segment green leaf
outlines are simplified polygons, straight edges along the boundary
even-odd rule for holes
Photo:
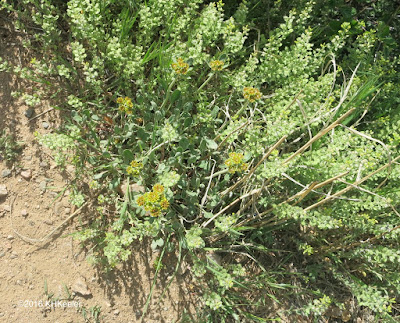
[[[213,217],[213,213],[204,211],[203,213],[204,217],[208,219]]]
[[[125,165],[126,164],[129,164],[134,158],[134,156],[131,150],[125,149],[127,150],[124,150],[122,155],[124,160]]]
[[[93,179],[97,180],[103,177],[107,172],[108,171],[105,171],[94,175],[93,178]]]
[[[143,129],[139,129],[137,133],[138,137],[144,142],[146,142],[149,137],[149,136]]]
[[[162,247],[164,244],[164,240],[162,238],[158,238],[160,239],[154,240],[152,241],[151,246],[152,250],[156,250],[158,246],[159,247]]]
[[[72,113],[73,117],[72,117],[74,121],[76,121],[78,123],[82,122],[83,120],[81,116],[75,111],[72,111]]]
[[[176,90],[172,93],[171,98],[171,103],[173,103],[179,99],[181,95],[181,91],[180,90]]]
[[[115,178],[110,182],[109,187],[110,189],[114,190],[119,186],[120,182],[120,177],[117,177]]]
[[[205,170],[209,168],[208,161],[204,160],[203,161],[202,160],[198,166],[200,168],[205,169]]]
[[[102,154],[103,157],[106,158],[111,158],[111,154],[107,151],[104,151]]]
[[[180,140],[179,145],[183,150],[186,150],[189,145],[190,144],[188,139],[185,137],[184,137]]]
[[[185,128],[189,127],[192,123],[193,119],[191,117],[187,117],[189,118],[186,118],[184,122],[184,126]]]
[[[208,147],[209,149],[214,150],[218,148],[218,145],[214,140],[210,139],[205,139]]]

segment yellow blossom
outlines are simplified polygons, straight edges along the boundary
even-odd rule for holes
[[[134,176],[138,176],[140,173],[140,171],[143,167],[143,163],[139,162],[135,160],[134,160],[129,164],[131,165],[127,167],[126,170],[128,174]]]
[[[152,189],[153,190],[140,196],[136,200],[138,205],[144,208],[145,211],[150,212],[150,216],[157,217],[164,211],[166,211],[170,205],[164,194],[164,186],[160,184],[155,184]]]
[[[255,101],[260,99],[262,96],[261,92],[257,89],[252,87],[245,87],[243,90],[243,94],[244,98],[250,102],[255,102]]]
[[[118,107],[121,112],[124,112],[128,114],[132,114],[132,110],[133,106],[132,100],[128,97],[122,98],[124,97],[120,97],[115,101],[117,102],[119,106]]]
[[[183,75],[187,73],[189,66],[182,58],[178,58],[176,62],[171,65],[174,70],[177,74],[183,74]]]
[[[232,173],[244,171],[246,170],[248,166],[246,162],[245,164],[243,160],[244,159],[244,155],[241,153],[231,152],[230,154],[229,152],[229,157],[225,162],[225,164],[228,168],[230,173]]]
[[[163,210],[164,210],[168,209],[169,205],[169,204],[168,200],[164,198],[164,199],[161,200],[160,205]]]
[[[160,184],[155,184],[153,187],[153,191],[161,194],[162,193],[164,192],[164,186]]]
[[[153,208],[152,210],[151,208],[150,215],[154,217],[158,217],[161,213],[160,209],[156,208]]]
[[[140,206],[144,206],[145,200],[143,195],[142,195],[138,197],[137,200],[137,204]]]
[[[152,191],[152,192],[147,193],[147,201],[150,203],[156,203],[158,201],[160,196],[158,192],[156,192]]]
[[[223,69],[224,63],[223,61],[219,60],[214,60],[210,62],[210,66],[213,71],[221,71]]]

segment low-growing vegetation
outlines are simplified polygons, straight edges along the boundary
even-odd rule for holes
[[[89,261],[107,271],[130,258],[132,245],[145,238],[151,238],[153,248],[161,251],[154,268],[160,272],[166,252],[176,251],[178,268],[183,259],[191,264],[191,272],[201,288],[201,303],[197,315],[198,322],[293,321],[303,319],[317,322],[328,317],[349,321],[366,312],[378,322],[395,322],[399,316],[400,267],[399,182],[400,102],[399,73],[399,7],[393,9],[394,1],[277,1],[127,0],[18,0],[0,3],[15,23],[15,28],[26,35],[24,45],[34,54],[29,64],[18,67],[2,60],[0,68],[35,84],[34,93],[18,93],[22,98],[38,104],[45,99],[64,113],[63,125],[54,133],[37,137],[39,143],[51,149],[58,166],[75,165],[70,199],[77,207],[86,206],[91,211],[74,237],[93,250]]]
[[[21,142],[16,141],[14,134],[11,134],[4,130],[0,133],[0,160],[5,160],[5,161],[10,163],[16,160],[17,157],[19,153],[23,147],[23,143]]]

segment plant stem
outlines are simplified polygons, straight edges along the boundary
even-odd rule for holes
[[[211,79],[215,73],[211,72],[209,76],[197,90],[196,92],[199,92]]]
[[[160,110],[162,110],[165,106],[169,99],[171,90],[176,81],[176,79],[174,79],[170,84],[166,92],[166,96],[161,106],[160,105]]]
[[[233,121],[234,119],[234,121],[238,119],[239,117],[248,106],[248,101],[246,101],[244,105],[240,108],[232,118]]]
[[[211,176],[206,177],[205,179],[208,180],[217,176],[227,173],[230,170],[228,169],[224,169],[215,173]]]
[[[167,240],[166,240],[162,251],[158,260],[158,261],[155,274],[150,291],[149,295],[148,297],[140,320],[141,320],[142,323],[147,311],[149,305],[155,285],[157,279],[158,273],[161,268],[161,264],[162,260],[163,257],[171,235],[168,235]]]

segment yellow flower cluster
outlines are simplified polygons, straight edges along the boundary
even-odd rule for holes
[[[245,87],[243,90],[243,94],[244,98],[248,100],[250,102],[255,102],[255,101],[260,99],[262,96],[261,92],[257,89],[252,87]]]
[[[210,62],[210,68],[214,71],[221,71],[223,69],[224,63],[223,61],[219,60],[214,60]]]
[[[242,153],[231,152],[230,154],[229,152],[229,157],[225,162],[225,164],[228,168],[230,173],[232,173],[244,171],[246,170],[248,166],[247,163],[245,163],[243,162],[244,156]]]
[[[183,75],[187,73],[188,72],[189,64],[185,62],[184,61],[182,58],[178,58],[177,61],[178,62],[172,63],[172,67],[177,74],[183,74]]]
[[[117,100],[118,105],[119,105],[118,107],[121,112],[125,112],[127,114],[132,114],[133,103],[132,102],[130,98],[128,97],[122,98],[124,97],[119,97]]]
[[[134,159],[126,169],[127,173],[130,175],[134,176],[138,176],[140,173],[140,171],[143,167],[143,163],[139,162],[135,160]]]
[[[146,193],[142,195],[137,198],[137,204],[145,209],[145,211],[148,211],[152,217],[158,217],[160,214],[168,209],[170,204],[166,198],[164,192],[164,186],[160,184],[155,184],[151,192]]]

